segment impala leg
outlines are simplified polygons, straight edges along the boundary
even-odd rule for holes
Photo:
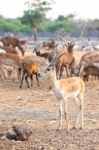
[[[25,78],[27,85],[28,88],[30,88],[28,80],[28,75],[26,75]]]
[[[67,72],[69,72],[68,67],[68,65],[65,66],[67,78],[69,77],[69,73]]]
[[[74,124],[74,129],[75,127],[76,129],[79,122],[80,116],[81,110],[80,112],[81,108],[78,97],[75,97],[75,102],[79,109],[78,115],[76,121],[75,126]]]
[[[33,86],[33,75],[32,73],[30,77],[31,81],[31,86]]]
[[[13,66],[12,75],[12,79],[14,82],[15,78],[15,68]]]
[[[22,72],[21,68],[18,68],[17,73],[18,79],[21,80],[21,72]]]
[[[3,65],[1,66],[0,67],[0,68],[2,76],[3,81],[6,81],[4,80],[8,78],[8,74],[6,69],[5,69]]]
[[[56,74],[58,81],[60,79],[60,75],[61,65],[60,64],[56,64]]]
[[[62,122],[63,118],[62,117],[63,105],[63,100],[59,100],[59,116],[60,120],[58,128],[58,130],[60,130],[62,126]]]
[[[17,79],[18,79],[18,72],[17,74],[18,68],[16,66],[14,69],[14,80]]]
[[[22,88],[23,80],[24,80],[25,72],[23,70],[23,73],[21,81],[20,88]]]
[[[64,69],[61,65],[60,72],[60,78],[58,79],[60,79],[64,70]]]
[[[38,86],[40,86],[38,78],[38,74],[36,72],[36,78]]]
[[[67,126],[67,130],[69,133],[69,124],[67,114],[67,99],[65,99],[64,104],[65,117],[66,122]]]
[[[83,129],[83,101],[84,97],[85,96],[81,95],[79,97],[81,101],[80,109],[81,113],[81,129]]]

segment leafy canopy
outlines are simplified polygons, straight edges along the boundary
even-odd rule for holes
[[[46,16],[46,12],[50,10],[51,9],[51,0],[50,1],[50,2],[48,2],[44,0],[34,0],[30,3],[31,2],[26,2],[25,5],[27,5],[27,10],[24,11],[24,14],[21,20],[23,22],[21,23],[27,24],[32,28],[36,28],[41,24],[39,23],[43,22]]]

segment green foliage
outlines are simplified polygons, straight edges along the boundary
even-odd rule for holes
[[[73,28],[71,22],[68,17],[65,17],[61,15],[62,16],[57,16],[59,17],[55,20],[51,21],[52,20],[47,20],[45,24],[43,24],[43,29],[44,27],[46,31],[53,31],[51,32],[57,31],[63,29],[61,30],[68,31],[73,31]]]
[[[46,16],[46,12],[51,9],[50,7],[50,3],[44,0],[32,0],[32,2],[28,2],[26,3],[27,5],[28,6],[26,11],[24,11],[24,14],[22,18],[21,17],[21,21],[24,25],[25,24],[29,25],[31,29],[33,32],[34,39],[36,42],[37,38],[37,30],[42,22],[44,21]],[[42,29],[43,31],[43,28]]]
[[[14,19],[16,20],[10,19],[3,19],[5,18],[0,19],[0,31],[3,32],[23,32],[27,33],[32,32],[32,30],[29,23],[28,22],[28,18],[30,22],[31,19],[31,24],[32,24],[32,19],[31,15],[27,14],[30,12],[26,12],[27,17],[24,18],[23,16],[20,22],[20,19]],[[39,21],[39,19],[36,19],[35,24],[32,25],[33,26],[35,27],[37,23],[38,25],[37,27],[38,31],[42,31],[40,32],[46,31],[53,31],[51,32],[56,31],[62,29],[64,29],[66,31],[71,31],[73,30],[72,26],[70,22],[67,18],[63,16],[59,16],[56,20],[52,20],[54,21],[45,18],[42,22],[38,23]],[[27,22],[27,25],[21,23],[21,21],[26,22]],[[35,14],[36,16],[37,18],[37,14]]]
[[[29,27],[25,25],[23,25],[20,21],[20,20],[15,19],[17,20],[5,19],[0,19],[0,32],[30,32],[31,31]]]
[[[35,28],[39,28],[38,27],[41,23],[42,22],[44,21],[46,14],[47,11],[51,9],[50,7],[50,3],[46,2],[48,1],[42,0],[33,0],[30,4],[29,2],[25,4],[29,5],[28,6],[27,10],[23,12],[25,13],[24,14],[22,18],[21,19],[22,23],[25,24],[29,25],[31,28],[31,29]]]
[[[32,33],[32,29],[34,26],[34,28],[36,27],[38,31],[44,32],[45,31],[54,32],[60,30],[68,31],[70,32],[75,30],[75,26],[77,26],[76,24],[74,25],[72,20],[74,19],[71,19],[71,15],[70,18],[68,14],[68,16],[64,16],[60,15],[56,20],[52,20],[48,19],[41,15],[41,18],[39,12],[37,11],[35,11],[34,16],[34,20],[33,18],[33,14],[32,10],[30,10],[25,12],[24,11],[25,15],[21,18],[12,19],[8,19],[1,17],[0,20],[0,32],[19,32],[28,33]],[[22,24],[22,22],[25,22],[25,24]]]
[[[43,20],[44,16],[43,16],[37,11],[33,12],[35,11],[30,10],[29,11],[25,11],[24,14],[24,15],[21,20],[22,23],[25,24],[29,25],[32,29],[33,28],[37,27],[42,20]]]

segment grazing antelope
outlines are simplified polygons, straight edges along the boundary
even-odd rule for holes
[[[83,80],[79,77],[70,77],[66,79],[63,79],[57,80],[55,66],[55,61],[52,62],[54,63],[50,63],[44,71],[45,72],[40,73],[39,76],[41,77],[49,71],[50,74],[51,88],[57,99],[59,104],[59,109],[60,121],[59,125],[58,130],[60,130],[62,126],[62,122],[63,118],[62,115],[63,111],[63,107],[64,107],[65,119],[66,119],[67,127],[67,131],[69,131],[69,126],[67,114],[68,112],[67,102],[69,97],[73,97],[74,98],[77,105],[79,109],[79,111],[76,122],[74,127],[76,128],[78,123],[79,123],[80,117],[81,114],[81,128],[83,128],[83,104],[85,88],[85,84]]]

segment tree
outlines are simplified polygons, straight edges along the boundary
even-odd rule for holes
[[[38,26],[39,26],[41,22],[43,22],[46,16],[46,12],[50,10],[51,8],[51,3],[52,0],[49,1],[51,2],[46,2],[45,0],[33,0],[31,4],[30,2],[25,3],[27,6],[27,10],[24,11],[24,14],[22,18],[21,19],[22,23],[29,25],[33,32],[35,42],[37,39],[37,32]]]
[[[57,19],[55,20],[60,21],[64,21],[65,17],[63,15],[59,15]]]

